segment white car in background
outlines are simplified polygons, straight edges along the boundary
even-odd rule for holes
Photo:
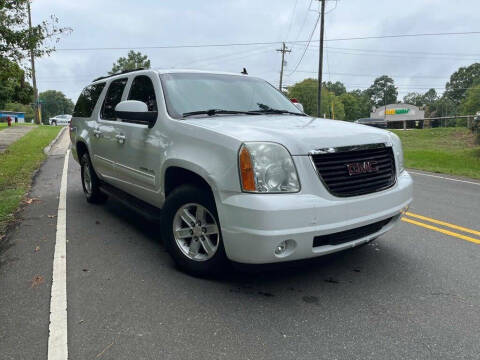
[[[72,115],[66,114],[62,114],[64,115],[58,115],[49,119],[49,124],[54,126],[61,125],[69,125]]]

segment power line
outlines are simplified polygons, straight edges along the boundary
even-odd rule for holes
[[[101,47],[79,48],[61,48],[55,50],[57,51],[86,51],[109,50],[155,49],[172,49],[195,48],[223,47],[234,46],[274,45],[283,43],[281,41],[269,41],[265,42],[246,42],[230,43],[208,44],[197,44],[175,45],[151,46],[141,46],[119,47]],[[391,35],[368,36],[356,37],[348,37],[340,38],[324,39],[325,42],[356,40],[381,39],[395,38],[414,37],[439,36],[468,35],[480,34],[480,31],[471,31],[469,32],[456,32],[434,33],[403,34]],[[298,40],[284,41],[289,44],[300,43],[309,43],[313,40],[309,39],[310,40]]]
[[[295,0],[294,6],[290,16],[290,18],[288,30],[286,35],[285,38],[288,38],[290,34],[291,29],[294,21],[296,9],[298,2],[298,0]]]
[[[319,14],[316,21],[313,29],[311,33],[308,41],[306,45],[303,53],[296,65],[293,71],[288,74],[288,76],[293,75],[291,74],[295,73],[303,59],[310,44],[310,42],[316,29],[320,19],[320,14]]]

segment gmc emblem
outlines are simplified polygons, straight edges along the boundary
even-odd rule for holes
[[[373,173],[378,172],[377,161],[366,161],[362,162],[358,162],[349,164],[345,164],[348,170],[349,176],[357,175],[365,173]]]

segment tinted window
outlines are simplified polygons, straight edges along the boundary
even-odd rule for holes
[[[83,90],[76,103],[74,111],[73,116],[78,117],[90,117],[101,93],[106,83],[97,84],[91,85],[87,87]]]
[[[128,100],[137,100],[146,103],[148,107],[148,111],[157,111],[157,106],[154,88],[152,82],[150,78],[142,75],[143,76],[137,76],[134,80],[130,89]]]
[[[101,114],[102,119],[112,120],[116,120],[115,107],[121,100],[122,95],[128,79],[124,78],[125,79],[119,79],[112,81],[109,87],[102,107]]]

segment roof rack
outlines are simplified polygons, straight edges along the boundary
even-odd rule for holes
[[[94,82],[100,80],[109,78],[110,77],[123,74],[137,71],[141,70],[145,70],[145,68],[141,67],[142,68],[138,68],[130,70],[125,70],[121,72],[105,76],[103,76],[96,78],[91,82]]]

